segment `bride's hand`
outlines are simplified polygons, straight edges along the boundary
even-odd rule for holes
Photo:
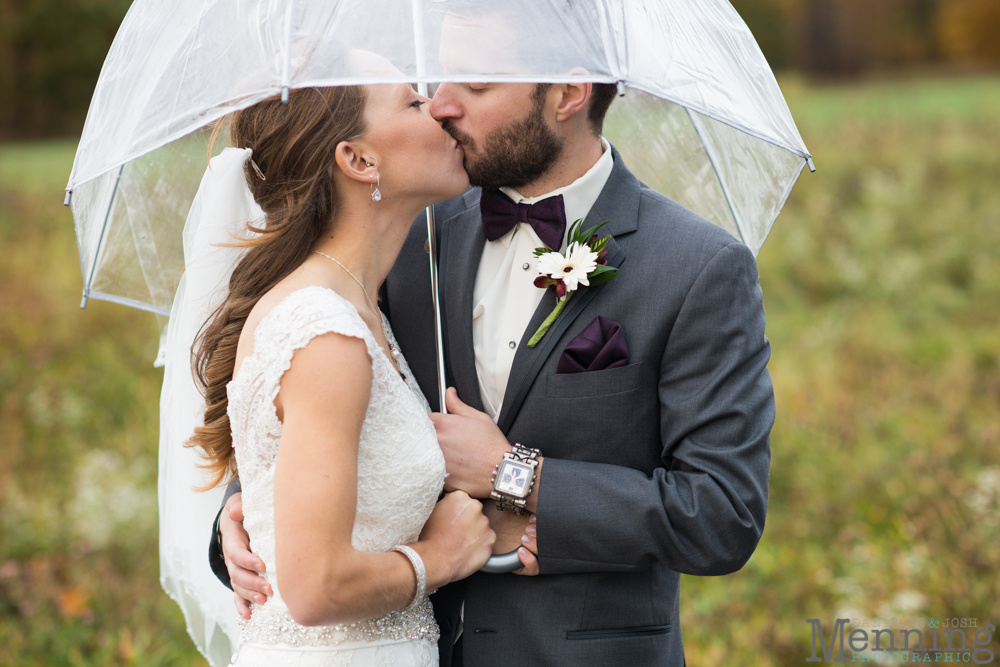
[[[446,494],[438,503],[423,528],[419,542],[415,545],[424,561],[427,572],[427,586],[429,590],[467,577],[481,568],[491,555],[496,536],[483,512],[482,503],[469,497],[463,490]]]
[[[266,597],[273,594],[272,589],[264,578],[257,573],[266,571],[262,560],[250,551],[248,534],[243,527],[244,518],[242,508],[241,493],[236,493],[228,499],[220,517],[219,528],[222,540],[222,550],[234,593],[234,600],[238,614],[248,620],[250,616],[249,599],[263,605],[266,601]]]

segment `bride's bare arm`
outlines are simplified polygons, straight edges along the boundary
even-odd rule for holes
[[[363,340],[328,333],[315,338],[295,354],[290,369],[283,375],[279,397],[274,401],[284,427],[275,470],[275,515],[276,567],[282,595],[294,620],[303,625],[343,624],[378,616],[410,604],[417,586],[413,568],[407,558],[398,552],[376,553],[357,551],[351,544],[357,498],[358,445],[372,385],[371,362]],[[427,572],[428,591],[469,575],[488,559],[494,538],[479,502],[463,494],[451,494],[437,506],[419,541],[411,546],[422,556]]]

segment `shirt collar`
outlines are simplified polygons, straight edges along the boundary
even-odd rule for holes
[[[567,225],[561,250],[565,249],[569,227],[578,219],[585,219],[599,196],[612,172],[614,163],[608,142],[601,136],[603,153],[596,163],[582,176],[570,184],[547,193],[533,197],[524,197],[513,188],[503,187],[499,189],[516,203],[533,204],[543,199],[557,195],[563,195],[567,221]]]

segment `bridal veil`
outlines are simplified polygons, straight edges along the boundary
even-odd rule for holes
[[[192,346],[204,322],[224,298],[232,271],[244,250],[223,245],[249,236],[248,223],[261,224],[265,216],[252,197],[246,184],[244,168],[253,151],[228,147],[210,161],[188,215],[183,232],[185,270],[173,302],[164,345],[165,369],[160,405],[159,494],[161,585],[183,610],[188,631],[201,652],[215,665],[226,665],[238,646],[239,630],[232,592],[217,579],[209,566],[208,551],[212,527],[225,491],[220,486],[204,493],[196,490],[207,482],[199,449],[184,446],[202,420],[206,403],[192,373]]]

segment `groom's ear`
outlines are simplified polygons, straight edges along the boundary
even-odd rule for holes
[[[588,82],[553,84],[553,87],[559,96],[555,112],[555,117],[558,122],[563,122],[581,113],[586,111],[592,90],[592,84]]]
[[[338,168],[344,175],[353,180],[366,183],[376,183],[377,160],[365,155],[360,146],[352,142],[339,142],[335,150],[335,160]]]

